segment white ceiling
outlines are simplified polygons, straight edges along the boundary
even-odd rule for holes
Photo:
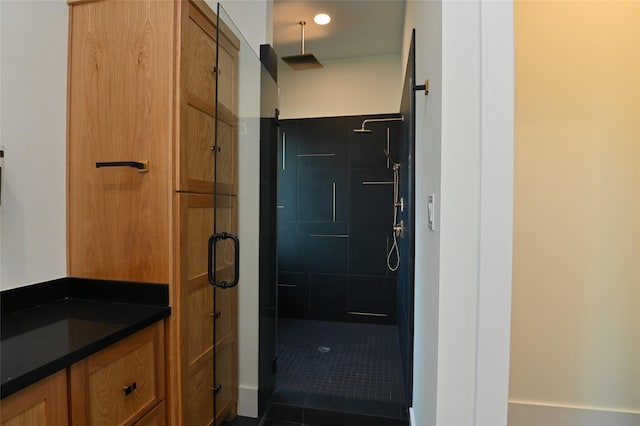
[[[306,20],[305,33],[305,53],[313,53],[320,62],[325,60],[401,53],[403,31],[405,0],[274,0],[273,20],[274,48],[280,57],[299,54],[301,37],[299,21]],[[322,26],[313,23],[313,17],[318,13],[328,13],[332,19],[328,25]]]

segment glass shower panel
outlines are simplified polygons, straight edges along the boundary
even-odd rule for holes
[[[397,298],[398,328],[406,397],[410,406],[412,402],[413,354],[414,334],[414,309],[415,251],[415,117],[415,30],[413,30],[411,38],[400,108],[400,113],[405,117],[399,161],[402,165],[399,178],[400,184],[399,191],[404,200],[405,206],[398,215],[398,219],[404,224],[403,231],[403,237],[398,240],[399,250],[401,260],[397,278]]]
[[[218,3],[216,8],[217,14],[214,76],[216,81],[215,100],[214,146],[215,160],[213,173],[215,181],[213,234],[210,240],[210,281],[215,288],[213,298],[213,339],[214,343],[213,360],[213,405],[216,425],[226,418],[235,416],[238,397],[238,363],[243,361],[238,355],[238,292],[243,286],[254,287],[252,275],[256,269],[246,265],[258,261],[254,242],[249,240],[254,235],[251,220],[244,230],[244,242],[238,238],[240,187],[238,177],[242,167],[248,167],[257,161],[260,143],[260,93],[261,65],[257,55],[224,8]],[[258,177],[256,173],[254,185],[248,184],[242,188],[243,213],[250,214],[258,210]],[[251,183],[252,176],[247,174],[247,180]]]

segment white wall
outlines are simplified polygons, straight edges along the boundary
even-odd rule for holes
[[[512,426],[536,425],[546,416],[548,423],[568,425],[597,424],[598,419],[609,426],[640,424],[640,221],[640,109],[639,2],[517,2],[516,7],[516,177],[511,376]]]
[[[0,289],[4,290],[66,276],[66,160],[66,101],[68,17],[68,7],[65,0],[35,1],[15,1],[1,0],[0,5],[0,56],[0,89],[1,93],[0,144],[5,146],[4,191],[4,206],[1,214],[0,247]]]
[[[422,426],[497,426],[506,424],[508,377],[512,213],[513,91],[512,8],[511,2],[470,1],[462,2],[430,2],[408,1],[405,25],[405,43],[412,27],[416,28],[417,81],[428,78],[431,84],[429,97],[417,94],[416,152],[416,260],[414,378],[414,402],[411,412],[412,424]],[[426,231],[426,197],[430,192],[436,195],[436,232]]]
[[[390,113],[398,113],[402,91],[402,58],[398,55],[383,55],[385,56],[363,57],[348,59],[322,61],[323,68],[300,71],[295,71],[283,62],[279,60],[280,119],[358,115]]]
[[[438,1],[410,1],[406,3],[405,28],[405,38],[403,58],[407,59],[411,30],[416,27],[416,75],[419,80],[429,79],[431,88],[428,97],[422,92],[416,92],[416,142],[415,151],[416,173],[415,282],[415,297],[414,367],[413,384],[414,402],[411,413],[412,425],[417,426],[436,425],[438,356],[440,248],[441,228],[440,216],[441,182],[442,72],[442,4]],[[427,223],[426,199],[429,194],[435,194],[435,230],[431,231],[423,224]]]

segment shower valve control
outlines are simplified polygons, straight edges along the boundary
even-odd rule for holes
[[[395,202],[394,205],[396,207],[400,207],[400,211],[403,212],[404,212],[404,201],[403,197],[401,197],[399,202]]]
[[[400,222],[400,224],[396,225],[393,226],[393,230],[396,236],[402,238],[404,233],[404,223],[402,219]]]

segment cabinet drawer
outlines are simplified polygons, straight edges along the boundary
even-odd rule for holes
[[[68,425],[67,402],[66,369],[48,377],[2,400],[0,407],[0,425],[5,426],[59,426]]]
[[[220,424],[223,420],[235,417],[237,409],[236,405],[237,399],[237,367],[236,362],[237,342],[232,338],[221,344],[216,346],[215,351],[216,358],[215,385],[213,380],[214,374],[213,367],[214,363],[213,356],[213,348],[188,366],[188,372],[185,383],[186,391],[184,424],[191,426],[204,426],[213,424],[213,408],[212,399],[215,394],[216,408],[216,419],[215,424]]]
[[[165,403],[166,402],[162,401],[139,421],[135,423],[135,426],[166,426],[166,412]]]
[[[235,417],[237,408],[236,403],[238,398],[237,391],[237,369],[235,353],[237,353],[237,343],[234,339],[229,341],[216,345],[215,351],[216,359],[215,363],[216,367],[216,387],[220,387],[216,397],[216,421],[221,422],[222,420]]]
[[[164,347],[162,322],[159,322],[71,366],[70,375],[72,422],[75,425],[129,425],[140,419],[143,415],[164,398]]]

